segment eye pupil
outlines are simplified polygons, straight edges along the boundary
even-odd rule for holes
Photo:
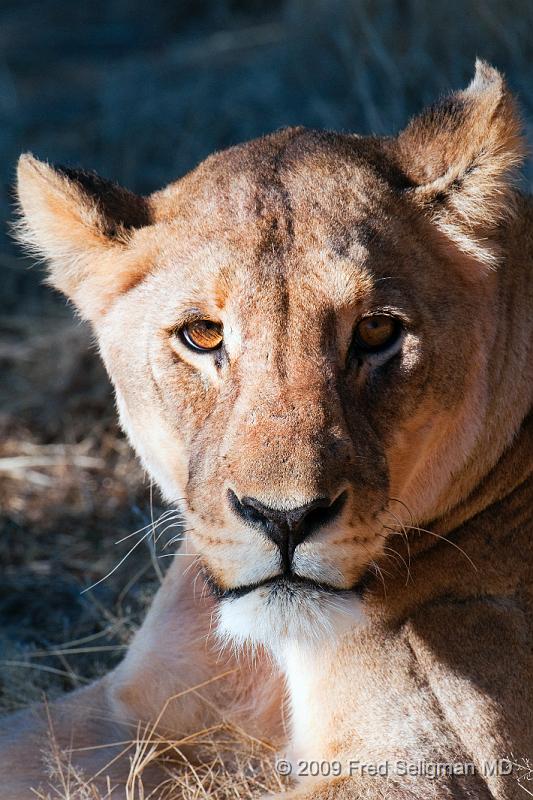
[[[191,349],[198,351],[213,351],[219,348],[222,343],[223,337],[222,324],[207,319],[203,320],[195,320],[181,328],[179,332],[183,342]]]
[[[399,321],[393,317],[383,314],[378,314],[362,319],[358,324],[355,331],[355,344],[361,350],[368,353],[377,352],[384,349],[389,346],[398,338],[401,328]]]

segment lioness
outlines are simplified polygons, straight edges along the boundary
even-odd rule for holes
[[[1,798],[20,800],[47,777],[42,754],[49,727],[87,776],[111,774],[113,797],[124,797],[124,762],[110,744],[126,740],[137,722],[154,722],[175,737],[210,725],[219,714],[288,752],[298,784],[291,796],[304,799],[526,798],[522,770],[533,757],[533,554],[530,501],[531,452],[533,204],[512,183],[523,153],[518,112],[500,73],[480,61],[472,84],[425,111],[395,138],[378,139],[290,128],[212,156],[186,177],[144,199],[89,174],[48,166],[25,154],[19,162],[20,237],[49,264],[49,281],[65,293],[92,324],[114,386],[122,425],[168,502],[182,511],[187,538],[124,661],[107,677],[45,712],[39,708],[6,721],[0,767]],[[290,721],[281,719],[285,692]]]

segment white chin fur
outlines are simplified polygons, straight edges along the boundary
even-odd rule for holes
[[[262,586],[239,598],[225,598],[219,604],[217,634],[224,644],[243,648],[261,645],[269,649],[277,659],[282,659],[288,644],[308,651],[340,636],[349,630],[364,625],[364,615],[359,597],[351,592],[331,594],[307,585],[294,585],[286,586]]]

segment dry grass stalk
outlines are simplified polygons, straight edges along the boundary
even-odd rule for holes
[[[156,729],[158,721],[138,729],[133,740],[110,743],[122,749],[94,775],[88,776],[73,764],[73,754],[84,749],[63,749],[59,746],[49,717],[49,746],[44,756],[49,775],[48,786],[32,789],[37,800],[109,800],[118,785],[107,773],[119,759],[129,760],[128,776],[119,787],[125,800],[223,800],[253,800],[266,794],[286,791],[288,784],[275,770],[275,750],[273,746],[248,735],[241,728],[223,721],[183,738],[174,739],[159,733]],[[153,768],[157,768],[157,779],[154,784]],[[173,698],[169,698],[158,718],[164,713],[164,709]],[[189,755],[194,747],[194,759]],[[146,772],[151,773],[146,781]],[[200,686],[188,691],[196,691]]]

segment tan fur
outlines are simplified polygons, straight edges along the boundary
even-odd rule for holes
[[[220,714],[287,749],[294,759],[338,759],[343,776],[296,788],[295,797],[312,799],[512,798],[524,796],[516,776],[481,775],[486,760],[533,758],[533,614],[531,522],[531,327],[532,203],[513,187],[514,172],[523,154],[516,106],[498,72],[479,63],[473,84],[416,118],[398,138],[382,140],[290,129],[213,156],[187,176],[145,200],[65,174],[25,156],[20,165],[21,236],[50,263],[50,281],[70,296],[93,326],[116,391],[121,420],[139,454],[167,498],[184,512],[189,557],[176,559],[122,665],[87,693],[50,711],[60,742],[103,743],[164,712],[159,725],[176,737],[207,724]],[[333,587],[335,594],[304,591],[281,599],[264,587],[220,605],[202,589],[205,573],[223,590],[258,583],[280,573],[276,545],[234,515],[226,498],[229,489],[280,509],[292,509],[320,496],[348,496],[340,517],[297,547],[293,567],[299,575]],[[23,799],[43,771],[30,735],[45,736],[26,714],[16,737],[8,721],[0,768],[6,800]],[[363,315],[381,310],[404,319],[405,332],[394,359],[355,366],[348,356],[353,329]],[[378,778],[348,770],[350,762],[424,761],[476,763],[476,775]],[[192,309],[224,324],[225,353],[218,357],[190,352],[173,334]],[[216,620],[238,645],[255,645],[254,659],[216,640]],[[283,741],[281,697],[284,672],[291,716],[289,741]],[[224,674],[199,692],[182,691]]]

